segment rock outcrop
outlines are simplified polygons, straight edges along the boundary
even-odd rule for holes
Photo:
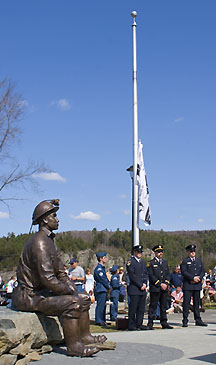
[[[46,352],[52,351],[52,345],[63,343],[63,332],[61,324],[58,317],[50,316],[46,316],[40,313],[21,312],[4,307],[0,309],[0,365],[27,364],[31,361],[40,360],[40,355]]]

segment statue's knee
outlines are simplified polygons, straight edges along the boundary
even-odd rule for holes
[[[72,314],[73,318],[77,319],[80,318],[81,314],[81,307],[79,306],[75,306],[72,311]]]
[[[79,293],[79,297],[81,301],[82,311],[89,310],[91,304],[91,300],[89,295],[86,293]]]
[[[66,310],[62,313],[62,317],[65,318],[76,319],[80,318],[82,310],[82,308],[79,301],[78,302],[74,302],[70,304]]]

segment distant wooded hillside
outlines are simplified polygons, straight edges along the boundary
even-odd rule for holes
[[[168,232],[160,231],[140,230],[140,243],[146,249],[150,249],[156,244],[160,244],[164,245],[164,256],[168,261],[171,269],[177,264],[179,264],[185,255],[185,247],[190,244],[197,244],[197,255],[202,258],[206,269],[213,268],[216,264],[216,230],[202,231],[188,231]],[[91,231],[70,231],[56,234],[56,241],[57,245],[62,252],[75,256],[81,251],[90,248],[94,251],[105,250],[115,259],[122,257],[124,263],[128,260],[131,250],[131,231],[121,231],[118,229],[114,232],[106,231],[97,231],[95,228]],[[17,265],[22,248],[29,237],[28,233],[15,236],[12,232],[5,237],[0,238],[0,270],[13,270]],[[149,250],[146,250],[145,260],[149,260],[148,254]]]

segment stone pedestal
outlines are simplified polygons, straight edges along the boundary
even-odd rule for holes
[[[22,312],[9,309],[5,307],[0,307],[0,365],[14,364],[22,359],[26,358],[38,357],[35,353],[40,354],[51,351],[53,345],[59,344],[63,342],[63,331],[58,317],[49,316],[39,313]]]

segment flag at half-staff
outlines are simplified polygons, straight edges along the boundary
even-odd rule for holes
[[[141,142],[141,140],[139,140],[138,145],[138,155],[137,162],[138,160],[137,169],[137,179],[136,184],[138,187],[138,206],[137,227],[139,230],[139,220],[143,220],[145,225],[148,226],[151,224],[151,214],[149,204],[149,192],[146,174],[144,165],[143,152],[143,146]],[[134,178],[133,169],[133,165],[126,170],[131,173],[130,174],[132,180],[132,182]]]
[[[150,210],[149,205],[149,192],[146,174],[145,171],[143,155],[143,146],[141,142],[141,140],[139,140],[138,147],[138,165],[137,178],[139,187],[139,191],[138,196],[139,200],[138,204],[139,208],[139,219],[143,220],[145,225],[147,225],[147,226],[151,224]]]

